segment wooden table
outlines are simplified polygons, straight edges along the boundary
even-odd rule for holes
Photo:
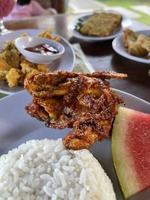
[[[72,21],[77,17],[79,17],[79,14],[72,15],[70,14],[62,14],[64,15],[49,16],[32,18],[19,21],[11,21],[5,22],[6,27],[11,30],[14,30],[28,28],[50,28],[54,30],[58,34],[64,37],[72,43],[76,42],[80,43],[83,50],[90,62],[93,66],[96,71],[103,70],[112,70],[117,72],[128,73],[128,78],[120,81],[116,80],[111,80],[111,86],[118,89],[128,92],[146,100],[150,102],[150,76],[148,76],[148,70],[150,69],[150,65],[138,63],[124,58],[118,55],[113,51],[111,41],[95,43],[91,43],[80,41],[72,37],[72,33],[69,27]],[[142,24],[132,20],[132,28],[136,29],[140,29],[149,28]]]

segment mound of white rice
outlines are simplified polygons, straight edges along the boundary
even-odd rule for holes
[[[7,154],[0,157],[0,200],[116,200],[115,196],[111,182],[98,162],[92,155],[88,150],[73,151],[69,151],[64,148],[63,144],[61,139],[57,140],[51,140],[45,139],[43,140],[33,140],[29,141],[25,144],[20,145],[19,147],[11,151]]]

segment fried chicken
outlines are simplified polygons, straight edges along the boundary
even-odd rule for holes
[[[123,41],[124,45],[127,49],[128,53],[133,54],[131,55],[143,57],[144,56],[145,58],[149,58],[148,54],[150,53],[150,37],[142,34],[138,34],[135,32],[129,29],[125,29],[127,30],[124,30],[123,35]]]
[[[121,79],[127,76],[124,74],[119,74],[111,72],[97,72],[90,74],[86,74],[66,72],[62,72],[48,73],[41,73],[34,75],[30,77],[25,80],[25,87],[33,97],[32,103],[26,106],[27,112],[33,117],[45,122],[46,126],[59,129],[68,128],[74,128],[64,139],[64,144],[66,148],[73,149],[79,149],[88,148],[97,141],[100,141],[105,138],[109,138],[112,125],[114,118],[117,113],[117,109],[118,105],[122,103],[122,99],[113,92],[109,86],[109,82],[105,79],[116,78]]]

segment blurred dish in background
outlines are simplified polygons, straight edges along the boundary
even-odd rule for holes
[[[148,64],[150,64],[150,30],[146,30],[134,32],[134,31],[127,29],[124,33],[119,35],[118,37],[113,40],[112,46],[115,52],[124,57],[134,61],[143,63]]]
[[[140,34],[139,32],[139,34],[129,29],[125,29],[127,30],[124,30],[123,35],[123,41],[124,45],[127,50],[128,53],[134,55],[134,56],[143,57],[149,59],[150,59],[150,36],[144,35],[146,34]]]
[[[122,20],[122,16],[120,14],[116,14],[112,13],[100,12],[102,13],[93,13],[93,15],[89,16],[89,18],[88,19],[80,23],[76,28],[77,31],[84,35],[90,36],[105,37],[111,35],[120,25]]]
[[[63,38],[51,33],[47,31],[45,31],[41,33],[41,29],[25,29],[23,30],[15,31],[11,33],[6,34],[0,37],[0,41],[1,45],[0,47],[1,51],[0,56],[0,91],[7,94],[11,94],[19,91],[23,89],[23,82],[25,77],[30,75],[39,71],[48,71],[61,70],[72,71],[74,65],[75,57],[74,52],[71,46],[68,41],[67,41]],[[21,34],[28,35],[32,37],[38,35],[45,38],[52,39],[59,42],[64,46],[65,50],[65,51],[61,58],[58,59],[54,61],[49,65],[34,64],[26,60],[20,53],[16,48],[13,42],[14,39],[18,38]],[[4,44],[7,42],[6,46],[4,48]]]
[[[94,42],[101,41],[110,40],[114,38],[119,34],[122,29],[122,23],[124,19],[119,13],[112,11],[101,11],[103,12],[91,13],[93,14],[82,15],[74,21],[73,22],[70,26],[70,27],[73,32],[73,36],[77,38],[82,40]]]

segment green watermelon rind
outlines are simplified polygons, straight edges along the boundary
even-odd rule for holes
[[[122,107],[120,107],[118,111],[118,113],[116,117],[113,125],[112,136],[112,153],[113,161],[117,176],[118,177],[121,188],[125,197],[126,198],[127,198],[138,191],[139,186],[138,182],[136,178],[136,173],[134,170],[130,170],[135,168],[134,167],[132,160],[127,152],[128,151],[123,151],[128,148],[125,145],[122,141],[125,141],[125,134],[127,130],[127,127],[125,127],[125,123],[126,125],[130,119],[130,117],[133,113],[134,112],[133,110]],[[122,159],[122,156],[125,155],[126,159]]]

